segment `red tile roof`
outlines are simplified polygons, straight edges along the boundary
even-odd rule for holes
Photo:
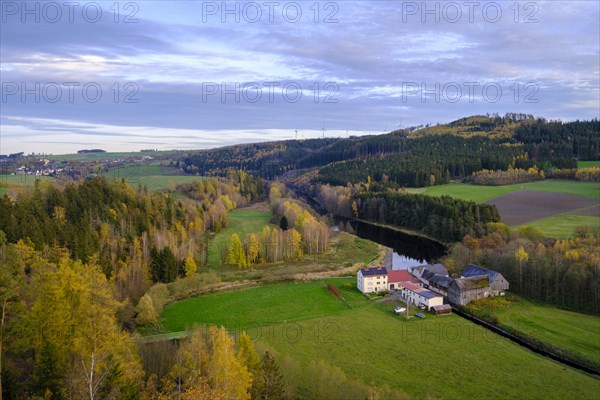
[[[388,272],[388,283],[410,282],[416,284],[420,283],[420,281],[409,273],[407,270],[394,270]]]

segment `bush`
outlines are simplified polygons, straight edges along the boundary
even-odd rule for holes
[[[339,291],[337,287],[332,284],[328,284],[327,287],[328,291],[335,297],[338,298],[339,296]]]

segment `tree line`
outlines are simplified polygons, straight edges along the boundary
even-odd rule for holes
[[[494,205],[480,204],[444,196],[439,197],[415,194],[389,192],[385,193],[367,193],[357,193],[353,198],[352,208],[358,218],[415,230],[419,231],[445,242],[459,241],[467,234],[477,236],[485,235],[487,223],[500,221],[500,217],[497,209]]]

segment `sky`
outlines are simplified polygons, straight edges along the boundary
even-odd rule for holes
[[[81,149],[99,148],[111,151],[136,151],[142,149],[199,149],[242,143],[282,139],[377,134],[403,127],[448,122],[474,114],[519,112],[552,119],[570,120],[600,117],[600,2],[594,1],[295,1],[94,1],[0,1],[0,153],[71,153]]]

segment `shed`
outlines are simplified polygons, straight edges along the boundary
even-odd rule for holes
[[[441,305],[437,305],[432,307],[431,312],[436,315],[446,314],[450,314],[452,311],[452,307],[448,304],[445,304]]]

